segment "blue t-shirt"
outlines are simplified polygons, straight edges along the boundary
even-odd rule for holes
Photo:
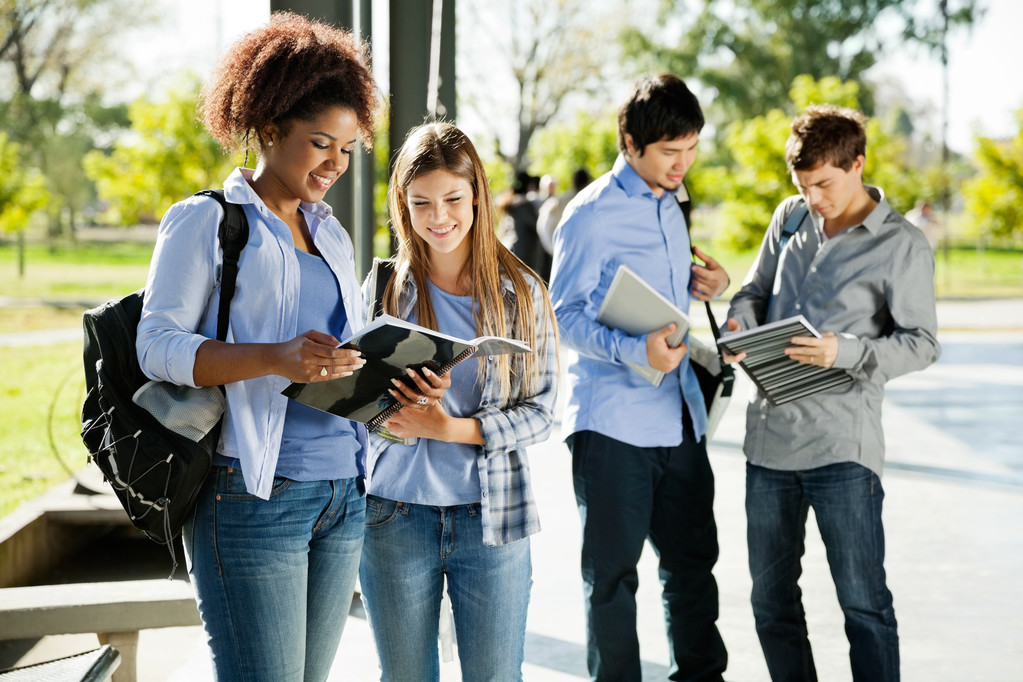
[[[353,422],[305,405],[295,400],[289,400],[285,418],[281,444],[275,475],[299,481],[331,480],[355,477],[359,474],[354,459],[340,455],[360,449]],[[297,327],[300,333],[315,329],[332,335],[340,340],[348,336],[348,323],[338,282],[323,259],[296,248],[301,274]],[[218,457],[214,463],[239,467],[239,461]]]
[[[413,445],[389,444],[379,456],[372,472],[370,492],[374,495],[402,502],[435,506],[448,506],[480,502],[481,490],[477,461],[480,450],[476,445],[446,442],[421,438]],[[443,291],[430,282],[427,288],[440,332],[461,338],[470,339],[477,337],[471,296],[456,296]],[[443,405],[447,413],[456,417],[468,417],[478,412],[482,396],[482,388],[478,379],[478,359],[471,358],[460,363],[450,372],[451,386],[444,394]],[[409,321],[416,322],[414,311]]]

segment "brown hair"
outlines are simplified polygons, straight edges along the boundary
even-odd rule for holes
[[[789,171],[811,170],[824,163],[828,163],[847,172],[859,156],[865,156],[866,144],[865,123],[866,117],[858,111],[832,105],[811,105],[791,123],[791,134],[786,143],[786,161]]]
[[[429,247],[413,229],[407,201],[407,191],[414,179],[434,171],[443,170],[466,180],[472,188],[474,204],[473,226],[466,238],[470,240],[470,253],[460,277],[469,281],[478,335],[510,336],[525,341],[537,353],[521,355],[501,355],[494,358],[501,378],[502,395],[509,396],[512,371],[522,373],[522,394],[531,395],[539,376],[536,356],[548,349],[538,347],[538,341],[545,342],[546,336],[537,334],[532,294],[525,277],[532,277],[541,289],[546,307],[548,324],[554,324],[554,315],[546,290],[537,275],[498,240],[495,227],[495,209],[491,191],[483,165],[473,144],[463,132],[453,125],[443,122],[424,124],[410,131],[395,160],[388,191],[391,224],[398,243],[395,274],[383,295],[383,311],[389,314],[397,315],[401,283],[411,276],[419,293],[416,305],[417,320],[420,325],[436,330],[436,319],[428,294]],[[514,290],[516,301],[514,320],[506,320],[502,274],[509,279]],[[481,381],[487,363],[480,363]]]
[[[349,109],[356,115],[363,146],[372,147],[376,101],[367,45],[359,41],[349,32],[288,12],[275,12],[265,26],[247,33],[229,48],[215,67],[200,94],[200,117],[212,136],[228,151],[248,150],[250,136],[269,124],[275,124],[286,134],[291,120],[309,121],[327,108],[337,106]]]

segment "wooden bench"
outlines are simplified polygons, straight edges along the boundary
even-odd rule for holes
[[[0,588],[0,640],[29,639],[61,634],[96,633],[101,643],[110,645],[121,653],[122,663],[113,675],[113,682],[137,682],[136,662],[139,630],[201,625],[190,584],[180,580],[153,579],[110,582],[82,583]]]

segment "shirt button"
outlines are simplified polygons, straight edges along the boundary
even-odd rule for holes
[[[801,304],[797,304],[799,303],[795,304],[795,309],[797,310],[801,310]]]
[[[816,273],[817,271],[817,270],[816,266],[811,266],[810,271],[812,273]]]
[[[765,420],[767,419],[767,415],[766,414],[762,414],[760,417],[761,420]]]

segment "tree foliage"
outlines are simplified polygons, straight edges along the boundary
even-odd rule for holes
[[[501,140],[500,131],[515,127],[514,149],[509,152],[499,147],[498,152],[514,170],[525,170],[528,165],[527,154],[533,134],[551,122],[574,96],[584,96],[606,90],[606,82],[613,79],[619,64],[613,53],[619,48],[610,37],[616,34],[615,23],[621,20],[619,7],[608,8],[581,0],[522,0],[494,3],[489,0],[466,0],[459,24],[462,28],[459,37],[462,61],[459,66],[460,92],[480,95],[460,100],[460,106],[469,108],[489,127],[491,139]]]
[[[35,169],[25,167],[21,164],[19,144],[10,142],[5,132],[0,131],[0,231],[9,233],[23,231],[27,225],[32,214],[44,205],[48,196],[44,179]]]
[[[100,197],[109,204],[108,219],[121,224],[156,220],[174,203],[202,188],[219,186],[240,159],[232,159],[224,155],[218,144],[201,126],[196,118],[198,87],[194,82],[189,86],[171,90],[163,103],[141,98],[128,107],[132,133],[115,143],[110,154],[95,149],[86,155],[83,163],[88,177],[96,184]]]
[[[49,219],[51,237],[73,229],[86,205],[94,198],[94,191],[83,174],[80,162],[82,155],[95,146],[95,139],[126,123],[124,106],[103,106],[102,100],[111,80],[107,65],[113,64],[113,48],[127,31],[155,17],[153,7],[128,0],[4,0],[0,5],[0,112],[11,139],[19,143],[22,165],[37,169],[44,177],[51,197],[45,206]]]
[[[611,169],[618,153],[617,144],[617,119],[613,111],[595,114],[579,111],[570,123],[549,126],[537,132],[531,141],[528,156],[532,161],[529,171],[535,175],[550,174],[556,178],[560,188],[570,188],[572,175],[578,168],[585,168],[595,178]]]
[[[977,169],[977,175],[963,184],[966,211],[978,236],[1018,239],[1023,238],[1023,108],[1016,113],[1019,129],[1014,137],[1002,141],[982,136],[975,139],[974,163]]]
[[[667,0],[662,5],[664,33],[652,36],[636,30],[626,30],[623,35],[626,51],[645,68],[665,68],[712,89],[715,113],[722,121],[762,114],[787,106],[788,87],[796,76],[806,73],[816,79],[833,76],[843,81],[863,81],[864,73],[878,62],[888,48],[912,41],[933,48],[941,41],[943,23],[935,1],[900,0]],[[978,15],[978,0],[961,0],[950,12],[951,25],[970,25]],[[861,104],[868,112],[873,108],[869,92],[861,92]]]
[[[723,145],[727,163],[703,167],[698,163],[690,173],[690,189],[700,203],[720,203],[725,230],[721,238],[726,245],[739,249],[752,248],[758,244],[777,204],[796,192],[786,166],[784,148],[794,113],[813,103],[859,108],[859,85],[832,77],[815,80],[807,75],[795,78],[790,90],[788,106],[784,109],[774,109],[751,119],[733,122],[726,130]],[[912,207],[922,190],[921,174],[909,164],[904,140],[885,131],[878,119],[870,118],[865,126],[868,139],[864,180],[883,188],[889,201],[896,210],[905,211]]]

